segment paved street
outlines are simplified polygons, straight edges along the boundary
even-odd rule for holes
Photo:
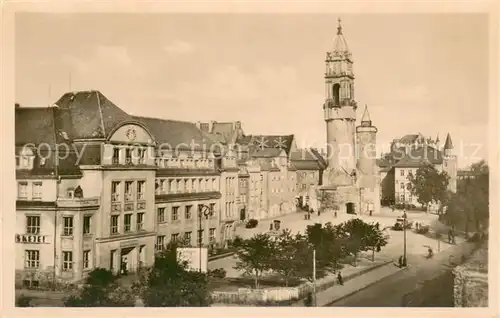
[[[380,307],[409,306],[452,306],[450,299],[452,299],[452,282],[449,278],[451,269],[448,265],[450,257],[453,254],[453,259],[458,260],[464,255],[469,255],[473,248],[473,244],[467,243],[454,246],[438,254],[431,260],[416,256],[409,257],[409,270],[398,272],[360,291],[330,305],[330,306],[353,307]],[[409,294],[420,288],[425,288],[425,292]],[[430,281],[435,278],[439,278],[438,280]],[[427,283],[431,285],[426,288]]]

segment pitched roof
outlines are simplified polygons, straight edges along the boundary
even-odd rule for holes
[[[151,118],[147,117],[133,116],[133,119],[145,125],[154,137],[159,145],[162,144],[173,148],[178,147],[177,149],[190,150],[193,145],[195,150],[209,150],[214,143],[209,137],[196,127],[196,124],[189,122]]]
[[[248,145],[249,147],[272,148],[282,149],[285,150],[286,154],[289,155],[291,150],[294,138],[294,134],[290,135],[250,135],[242,137],[237,139],[236,143],[244,145]]]
[[[326,159],[317,149],[313,148],[310,149],[310,150],[313,155],[318,159],[319,164],[320,164],[322,169],[326,169],[328,165],[328,163]]]
[[[394,166],[397,167],[419,167],[426,163],[437,164],[442,164],[443,160],[442,153],[432,147],[424,145],[425,146],[412,147],[408,147],[408,148],[402,159],[398,161]]]
[[[444,149],[453,149],[453,145],[450,134],[448,132],[444,146]]]
[[[104,138],[108,137],[111,131],[119,124],[123,122],[132,120],[132,117],[114,104],[102,94],[98,91],[78,91],[64,94],[56,103],[61,112],[58,118],[62,130],[66,132],[73,139],[83,139]]]
[[[296,170],[320,170],[321,168],[320,164],[315,160],[292,160],[292,164],[294,168],[295,167]]]
[[[42,143],[55,144],[56,140],[54,125],[54,108],[38,107],[28,108],[20,107],[15,109],[15,144],[20,146],[32,143],[38,145]]]
[[[372,122],[369,114],[367,105],[365,105],[365,109],[361,119],[361,125],[364,126],[371,126]]]
[[[19,178],[26,178],[30,176],[47,176],[64,175],[81,176],[81,171],[77,165],[78,159],[70,140],[64,140],[61,135],[57,133],[58,129],[56,119],[58,110],[56,107],[46,108],[28,108],[20,107],[15,109],[15,142],[16,146],[15,151],[16,155],[19,155],[23,148],[29,144],[33,144],[38,148],[34,152],[34,158],[33,169],[29,170],[16,170],[16,176]],[[42,144],[47,145],[43,147],[37,147]],[[56,144],[58,153],[56,154]]]
[[[395,140],[398,142],[404,144],[411,144],[415,143],[415,141],[421,137],[421,134],[409,134],[404,136],[398,140]]]
[[[262,149],[255,149],[251,154],[252,157],[257,158],[270,158],[277,157],[281,154],[282,150],[277,148],[266,148]]]

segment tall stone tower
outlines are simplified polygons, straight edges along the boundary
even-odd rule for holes
[[[356,112],[357,106],[354,100],[354,80],[352,56],[342,32],[342,27],[339,20],[339,24],[337,30],[337,35],[334,41],[333,51],[327,52],[326,57],[325,88],[324,117],[326,122],[327,138],[327,152],[329,172],[327,182],[331,185],[352,185],[356,167],[355,142],[355,128]]]
[[[380,184],[378,168],[376,161],[376,140],[377,128],[373,126],[370,117],[367,106],[365,108],[360,125],[356,127],[357,145],[357,154],[358,158],[357,165],[357,178],[361,204],[361,213],[378,212],[380,209]]]
[[[443,170],[448,174],[450,178],[448,188],[451,192],[456,192],[457,188],[457,157],[454,153],[454,149],[450,134],[448,132],[443,149]]]
[[[325,90],[325,101],[323,106],[327,137],[327,158],[328,166],[324,173],[323,184],[323,191],[333,191],[336,203],[340,211],[354,212],[362,203],[357,189],[356,154],[355,126],[357,105],[354,99],[354,80],[352,56],[343,33],[342,27],[339,18],[336,38],[334,40],[333,50],[326,53]]]

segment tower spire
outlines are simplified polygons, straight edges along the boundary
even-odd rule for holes
[[[445,150],[449,150],[453,149],[453,145],[450,134],[448,133],[445,141],[444,148]]]
[[[365,107],[364,112],[361,119],[361,126],[367,127],[372,125],[372,120],[371,122],[370,116],[369,114],[367,105],[365,103]]]
[[[338,24],[337,31],[337,35],[342,35],[342,29],[341,20],[342,19],[338,18]]]

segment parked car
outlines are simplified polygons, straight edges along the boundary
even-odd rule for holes
[[[402,231],[405,223],[405,219],[402,217],[398,217],[400,218],[397,218],[395,223],[392,229],[396,231]],[[406,229],[411,229],[413,224],[413,222],[406,219]]]

